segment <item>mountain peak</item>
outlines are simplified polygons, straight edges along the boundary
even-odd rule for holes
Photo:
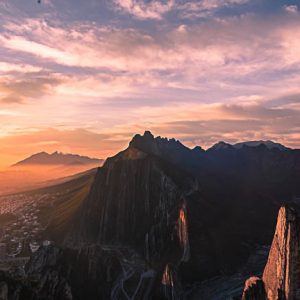
[[[133,147],[138,149],[144,152],[159,155],[165,150],[184,149],[190,149],[186,147],[177,140],[173,138],[169,139],[160,137],[160,136],[156,137],[149,131],[145,131],[143,135],[137,134],[135,135],[129,144],[129,147]]]
[[[206,151],[200,146],[196,146],[191,150],[195,152],[202,153]]]
[[[13,165],[13,167],[19,166],[42,165],[70,165],[91,164],[100,163],[103,161],[101,160],[96,158],[92,158],[85,156],[81,156],[77,154],[66,154],[56,151],[50,154],[44,151],[32,155],[28,157],[21,161],[20,161]]]
[[[134,147],[138,148],[141,147],[145,147],[146,145],[150,146],[154,141],[155,139],[153,134],[149,131],[145,131],[143,135],[137,134],[133,137],[129,144],[130,147]]]
[[[233,149],[233,146],[230,144],[223,141],[219,141],[219,142],[215,144],[210,148],[207,150],[220,150],[229,149]]]
[[[149,138],[153,139],[154,137],[154,135],[150,132],[152,131],[145,131],[143,136],[147,138]]]
[[[138,134],[134,136],[129,145],[129,148],[135,148],[147,154],[154,155],[159,157],[173,164],[180,166],[184,169],[191,167],[194,170],[203,163],[203,156],[205,155],[205,151],[199,146],[192,149],[184,145],[179,141],[173,138],[170,139],[159,136],[155,137],[153,135],[150,131],[146,131],[142,136]]]

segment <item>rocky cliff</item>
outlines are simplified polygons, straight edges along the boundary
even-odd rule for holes
[[[289,206],[284,206],[280,208],[278,215],[276,229],[269,254],[268,260],[263,273],[262,280],[250,278],[245,285],[243,299],[248,299],[289,300],[300,299],[300,229],[299,216],[295,209]],[[262,296],[263,290],[265,291],[265,297]]]
[[[107,160],[103,168],[99,169],[90,193],[83,205],[75,222],[75,227],[72,233],[73,245],[79,248],[83,245],[96,243],[107,244],[121,244],[133,246],[144,252],[145,257],[150,261],[158,255],[174,239],[175,227],[180,216],[180,210],[183,204],[185,193],[193,188],[193,181],[188,175],[180,172],[158,158],[134,148],[130,148],[113,158]]]
[[[234,277],[234,290],[240,296],[246,275],[239,272],[252,254],[262,246],[271,244],[277,214],[284,198],[287,202],[297,202],[300,194],[299,178],[300,174],[300,151],[271,149],[263,145],[237,148],[222,144],[206,151],[199,148],[190,149],[174,139],[155,137],[148,131],[143,135],[136,135],[125,150],[107,160],[98,170],[88,194],[70,220],[62,248],[42,249],[33,257],[27,269],[25,287],[39,299],[49,294],[50,299],[71,296],[76,299],[152,299],[202,299],[199,295],[209,295],[203,299],[226,299],[227,295],[226,276]],[[264,279],[251,278],[245,286],[244,299],[258,299],[265,297],[266,290],[279,288],[286,292],[283,282],[293,282],[292,276],[297,254],[291,250],[287,259],[271,260]],[[280,245],[277,252],[281,253],[293,244],[286,240],[294,238],[296,229],[291,217],[282,216],[287,222],[278,229],[287,238],[284,243],[277,240],[273,243]],[[271,278],[275,264],[282,266],[289,265],[289,271],[280,275],[283,279],[278,284]],[[218,278],[225,285],[216,285],[209,291],[203,292],[203,287],[211,278]],[[7,285],[9,296],[16,283],[0,279],[3,283],[1,292],[5,295]],[[265,255],[257,273],[261,273],[266,260]],[[294,292],[289,288],[289,295]]]
[[[151,151],[143,151],[131,143],[129,148],[106,161],[105,165],[99,170],[95,178],[95,182],[88,196],[74,222],[74,228],[66,241],[67,245],[79,249],[87,245],[100,244],[120,252],[119,257],[124,266],[124,260],[131,260],[130,253],[134,252],[140,258],[130,265],[131,273],[123,273],[123,281],[133,280],[133,275],[139,279],[135,282],[136,288],[143,273],[147,271],[155,272],[155,277],[151,276],[155,282],[155,290],[160,294],[165,270],[168,264],[173,265],[173,276],[177,278],[176,272],[181,262],[189,262],[190,252],[186,198],[197,190],[197,183],[191,175],[155,154],[155,149],[150,147]],[[180,285],[179,278],[175,284]],[[145,270],[144,265],[148,265]],[[142,267],[143,272],[139,272]]]
[[[265,287],[263,280],[257,277],[250,277],[245,283],[245,285],[243,293],[242,300],[266,300],[266,296]]]
[[[121,266],[115,254],[105,251],[98,246],[93,246],[84,248],[79,251],[70,249],[64,249],[51,245],[39,249],[32,257],[26,267],[26,274],[21,276],[0,273],[0,300],[48,300],[97,299],[109,299],[114,282],[116,281],[121,271]]]

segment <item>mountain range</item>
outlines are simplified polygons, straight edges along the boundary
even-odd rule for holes
[[[220,142],[206,151],[199,147],[191,149],[174,139],[155,137],[147,131],[142,135],[135,135],[125,150],[110,158],[96,172],[88,192],[69,218],[68,228],[54,234],[60,236],[53,245],[40,248],[32,257],[26,268],[26,275],[22,284],[7,275],[1,277],[8,290],[18,287],[19,299],[24,292],[29,299],[202,299],[241,299],[245,280],[252,275],[261,276],[267,263],[269,249],[274,235],[277,213],[283,205],[298,205],[300,201],[300,150],[287,148],[272,142],[255,142],[232,145]],[[264,275],[262,281],[251,279],[248,283],[262,285],[269,281],[270,275]],[[244,299],[261,299],[247,296],[254,294],[245,286]],[[276,254],[272,244],[270,255],[275,258]],[[274,268],[267,268],[264,274],[270,274]],[[33,285],[33,278],[38,278],[39,285]],[[269,285],[273,292],[277,288]],[[53,231],[60,229],[47,228]]]
[[[241,142],[234,144],[233,145],[222,141],[215,144],[210,148],[208,150],[222,149],[231,148],[240,149],[244,147],[253,147],[264,146],[268,148],[269,149],[276,149],[284,151],[290,149],[283,145],[279,143],[278,143],[268,140],[266,141],[260,140],[258,141],[253,141]]]
[[[91,158],[86,156],[82,156],[75,154],[66,154],[59,152],[56,151],[51,154],[44,152],[37,153],[30,156],[21,161],[20,161],[13,165],[13,167],[25,166],[36,165],[68,165],[72,166],[88,164],[99,164],[103,163],[103,159]]]

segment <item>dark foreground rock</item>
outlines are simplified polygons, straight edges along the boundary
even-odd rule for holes
[[[55,246],[51,245],[39,249],[32,257],[26,267],[26,275],[22,278],[16,278],[0,272],[0,295],[6,300],[61,300],[84,299],[109,299],[112,287],[121,271],[121,267],[118,260],[114,255],[105,253],[102,249],[96,246],[84,248],[79,251],[68,249],[63,250]]]

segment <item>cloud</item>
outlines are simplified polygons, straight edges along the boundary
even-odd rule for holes
[[[293,38],[291,32],[300,31],[300,22],[290,22],[277,23],[272,20],[266,21],[250,16],[239,19],[217,20],[193,26],[179,26],[163,32],[158,36],[135,29],[123,29],[111,27],[103,27],[95,28],[92,24],[83,26],[75,25],[63,28],[51,26],[47,22],[28,19],[20,24],[7,24],[8,32],[0,37],[3,47],[17,53],[32,54],[38,61],[46,63],[52,62],[64,66],[97,69],[101,72],[127,72],[127,75],[135,74],[136,78],[154,71],[153,79],[161,74],[156,72],[171,72],[190,77],[195,76],[201,79],[201,74],[208,72],[222,75],[243,76],[264,70],[278,70],[300,62],[299,53],[299,42]],[[171,83],[178,86],[178,82],[182,82],[182,78],[176,82]],[[185,81],[183,86],[187,86]]]
[[[222,8],[226,7],[230,7],[247,3],[250,0],[203,0],[201,1],[188,1],[177,5],[177,9],[180,13],[180,17],[185,19],[186,18],[190,19],[208,17],[212,15],[217,11]]]
[[[164,15],[171,11],[178,12],[181,18],[187,18],[206,17],[211,15],[221,8],[244,4],[250,0],[212,0],[190,1],[166,0],[168,1],[154,0],[147,1],[143,0],[114,0],[114,2],[117,7],[117,9],[129,14],[138,19],[144,20],[147,19],[155,19],[159,20],[163,18]]]
[[[272,140],[283,143],[287,146],[300,148],[300,106],[290,104],[298,104],[300,99],[292,95],[285,95],[291,100],[286,104],[282,103],[283,97],[265,102],[255,101],[231,104],[216,103],[212,104],[198,104],[184,103],[147,108],[147,107],[132,110],[129,114],[129,118],[111,126],[106,126],[91,129],[81,128],[70,129],[65,127],[59,128],[39,128],[27,129],[23,127],[0,138],[1,147],[0,158],[10,153],[11,163],[34,152],[45,151],[51,152],[56,151],[78,153],[91,156],[102,157],[110,156],[125,148],[134,134],[140,133],[149,128],[154,134],[164,136],[177,138],[190,147],[197,145],[207,148],[218,141],[223,140],[233,143],[248,140]],[[10,111],[4,111],[3,116],[9,117]],[[16,145],[23,145],[17,148]]]
[[[41,0],[41,3],[46,5],[54,7],[53,6],[53,4],[52,0]]]
[[[9,38],[2,37],[0,40],[3,46],[9,49],[14,50],[18,50],[24,52],[30,53],[42,58],[51,59],[61,64],[68,65],[80,65],[80,61],[78,55],[77,57],[73,56],[69,57],[67,53],[62,50],[56,49],[37,42],[31,41],[23,37],[17,36],[13,36]]]
[[[274,105],[269,107],[262,103],[254,103],[226,104],[183,104],[171,107],[166,107],[159,109],[152,109],[149,115],[149,109],[140,109],[139,113],[144,122],[152,131],[166,136],[178,138],[191,146],[200,145],[206,148],[210,146],[218,141],[223,140],[233,143],[248,140],[274,140],[282,143],[288,146],[300,148],[300,106],[278,106]]]
[[[143,0],[114,0],[114,3],[117,5],[118,9],[130,14],[138,19],[161,19],[164,14],[168,12],[174,7],[175,1],[176,0],[159,1],[161,0],[153,0],[146,2]]]
[[[37,73],[33,73],[35,74],[30,76],[26,74],[20,77],[14,77],[8,76],[0,78],[0,102],[6,104],[23,103],[30,99],[40,99],[47,94],[51,94],[53,86],[57,85],[60,81],[60,79],[56,78],[52,75],[44,75]]]
[[[118,7],[125,12],[138,14],[135,18],[160,20],[170,12],[182,16],[175,23],[159,22],[159,29],[145,21],[142,28],[135,27],[141,22],[129,20],[122,24],[123,17],[111,26],[87,21],[67,22],[53,18],[49,22],[42,18],[16,18],[3,22],[0,37],[2,58],[0,63],[1,135],[12,136],[0,141],[7,151],[18,151],[15,156],[39,150],[61,150],[69,148],[74,152],[96,156],[103,156],[115,153],[127,144],[132,135],[150,128],[156,134],[181,139],[189,145],[199,144],[206,147],[219,140],[235,141],[249,139],[273,139],[291,146],[299,146],[299,129],[300,43],[295,37],[300,34],[300,21],[285,13],[279,18],[270,17],[264,18],[250,14],[239,16],[212,18],[203,22],[183,20],[184,14],[187,19],[193,14],[204,15],[213,14],[223,8],[242,4],[246,1],[176,1],[172,2],[160,1],[121,1],[123,6],[127,3],[127,8]],[[142,12],[137,9],[138,5],[146,9]]]
[[[286,17],[277,22],[273,19],[263,20],[253,16],[215,20],[195,25],[181,25],[163,30],[158,35],[136,29],[121,28],[100,26],[96,27],[90,23],[72,23],[66,26],[53,25],[43,20],[31,19],[6,24],[6,33],[1,35],[4,48],[16,57],[28,59],[28,64],[6,63],[0,83],[0,96],[3,103],[30,103],[38,105],[43,103],[43,107],[29,106],[37,115],[40,108],[48,112],[38,120],[52,125],[63,121],[73,124],[76,119],[89,124],[97,121],[101,117],[111,125],[133,119],[135,109],[144,108],[149,109],[149,116],[156,106],[159,111],[165,103],[200,103],[243,102],[253,100],[275,98],[283,94],[299,92],[300,79],[300,63],[298,42],[291,33],[300,32],[300,22]],[[48,70],[41,72],[33,72],[36,64]],[[118,110],[118,118],[110,112]],[[31,121],[29,117],[24,122],[28,125]],[[26,114],[30,115],[29,109]]]
[[[31,19],[6,24],[6,33],[1,35],[2,47],[18,56],[29,56],[37,64],[59,69],[64,68],[67,75],[64,84],[57,86],[56,92],[71,95],[76,93],[83,96],[91,94],[96,97],[98,92],[99,98],[123,95],[144,98],[142,91],[157,93],[151,95],[152,98],[166,96],[179,98],[180,90],[188,91],[193,99],[198,91],[199,99],[215,98],[215,102],[222,96],[229,98],[251,94],[266,94],[268,89],[275,93],[285,85],[286,90],[292,84],[290,79],[295,77],[300,66],[299,43],[291,33],[300,32],[300,24],[297,20],[281,19],[280,22],[273,19],[263,20],[253,16],[244,16],[239,18],[220,19],[194,25],[181,25],[177,27],[162,29],[158,35],[136,29],[105,26],[96,27],[90,23],[72,23],[66,26],[51,24],[43,20]],[[205,5],[217,6],[219,2],[209,2]],[[295,78],[294,87],[298,84]],[[78,67],[82,70],[72,70]],[[202,6],[207,2],[201,2]]]
[[[119,140],[110,140],[111,136],[107,134],[97,133],[83,129],[60,129],[48,128],[40,129],[40,128],[29,131],[25,131],[9,135],[9,136],[0,137],[0,142],[2,146],[0,150],[0,163],[2,157],[9,155],[9,159],[5,163],[9,165],[23,158],[38,152],[43,151],[51,152],[58,151],[66,153],[76,153],[86,155],[93,157],[106,157],[111,154],[126,146],[126,142]],[[16,147],[16,145],[22,145],[22,147]]]
[[[298,6],[296,5],[285,5],[284,7],[285,11],[291,14],[297,14],[298,12]]]
[[[43,68],[39,67],[27,64],[20,63],[20,64],[15,63],[11,63],[2,61],[0,61],[0,73],[2,73],[4,74],[13,72],[22,73],[40,72],[42,69]]]

